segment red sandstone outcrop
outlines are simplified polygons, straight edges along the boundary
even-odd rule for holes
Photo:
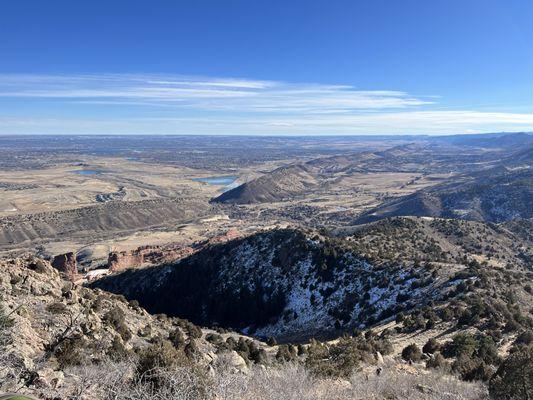
[[[155,246],[143,246],[133,250],[129,251],[113,252],[109,253],[108,260],[108,267],[112,272],[121,271],[125,269],[141,267],[141,266],[149,264],[153,265],[158,264],[175,261],[193,253],[194,251],[190,246],[182,247],[174,245],[170,245],[165,247]]]
[[[132,268],[136,268],[147,265],[156,265],[176,261],[182,258],[190,255],[207,245],[224,243],[241,236],[240,232],[234,229],[230,229],[225,233],[221,235],[215,236],[201,243],[194,244],[193,247],[175,244],[171,244],[163,246],[142,246],[132,250],[126,251],[115,251],[109,253],[107,266],[111,272],[116,272]]]
[[[54,257],[51,264],[55,268],[65,275],[66,275],[69,280],[74,281],[78,277],[78,273],[76,257],[72,251],[67,253],[58,255]]]
[[[119,271],[130,268],[141,266],[143,263],[143,258],[137,249],[131,251],[111,252],[109,253],[107,267],[108,265],[109,270],[114,272]]]
[[[241,237],[241,233],[235,229],[229,229],[227,232],[221,235],[213,237],[208,240],[208,244],[213,244],[224,243],[231,240]]]

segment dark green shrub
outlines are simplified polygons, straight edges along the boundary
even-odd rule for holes
[[[457,322],[458,326],[472,326],[476,325],[479,321],[479,315],[475,313],[468,309],[462,311],[459,317]]]
[[[228,352],[233,350],[233,349],[227,342],[223,341],[215,345],[216,349],[216,353],[223,353]]]
[[[191,337],[195,339],[201,338],[202,336],[202,332],[201,328],[197,326],[192,323],[187,321],[186,326],[186,331],[189,337]]]
[[[91,309],[96,312],[100,312],[103,308],[104,302],[103,298],[101,296],[97,296],[92,302],[91,305]]]
[[[2,298],[0,294],[0,340],[3,340],[9,328],[13,327],[13,321],[8,315],[5,311],[2,302]]]
[[[533,352],[531,348],[526,348],[512,354],[502,363],[496,372],[491,378],[489,384],[489,391],[490,395],[493,400],[510,400],[529,399],[533,398]]]
[[[29,268],[39,273],[46,273],[49,269],[44,261],[40,259],[36,259],[28,265]]]
[[[200,351],[194,338],[190,338],[188,343],[185,345],[184,352],[188,359],[191,360],[197,360],[200,354]]]
[[[452,371],[458,375],[462,380],[469,381],[479,380],[482,381],[487,381],[491,376],[494,372],[494,370],[482,360],[476,357],[471,357],[467,355],[463,354],[454,361],[452,365]]]
[[[125,321],[118,323],[115,327],[116,332],[119,333],[122,338],[125,342],[129,341],[132,337],[131,331],[130,331],[125,322]]]
[[[229,348],[233,350],[236,349],[238,343],[237,342],[233,336],[229,336],[226,340],[227,345],[228,343]]]
[[[419,348],[416,344],[412,344],[410,345],[409,345],[403,349],[401,355],[404,360],[409,361],[416,362],[421,360],[422,354]]]
[[[248,340],[244,339],[243,337],[239,337],[239,339],[235,347],[235,350],[245,359],[249,359],[250,353],[250,349]]]
[[[222,336],[218,334],[214,333],[210,333],[206,335],[205,339],[209,342],[215,345],[217,345],[223,342],[224,341]]]
[[[504,330],[506,333],[510,333],[518,331],[522,329],[522,325],[511,317],[507,322],[505,325]]]
[[[434,355],[428,359],[426,363],[426,368],[433,369],[435,369],[448,370],[450,366],[446,360],[442,355],[442,354],[437,352],[437,353],[432,354]]]
[[[433,319],[428,319],[426,322],[425,329],[428,330],[433,329],[435,327],[436,323],[437,322]]]
[[[87,347],[86,340],[81,336],[73,336],[64,340],[55,348],[54,353],[61,369],[71,366],[77,366],[87,364],[89,361],[87,356],[84,351]]]
[[[424,330],[426,327],[426,322],[422,315],[413,315],[406,317],[403,322],[403,327],[402,331],[408,333],[414,332],[420,330]]]
[[[62,297],[68,297],[71,293],[74,287],[74,285],[72,282],[68,281],[63,284],[61,289]]]
[[[136,367],[136,376],[141,380],[158,384],[160,379],[158,370],[163,369],[169,369],[176,366],[191,366],[190,362],[183,352],[177,349],[168,341],[163,340],[157,342],[146,348],[140,350]]]
[[[306,360],[306,365],[313,374],[324,377],[346,377],[350,376],[360,363],[362,356],[360,351],[354,338],[342,337],[337,343],[329,346],[316,341],[312,341],[308,349],[308,356]]]
[[[482,335],[478,340],[478,347],[475,353],[476,356],[488,364],[497,365],[501,362],[500,358],[498,354],[498,349],[494,341],[490,336]]]
[[[152,332],[152,328],[151,324],[148,324],[143,327],[138,329],[138,335],[142,337],[147,337],[151,336]]]
[[[371,341],[370,345],[372,346],[371,352],[374,354],[375,352],[379,352],[383,355],[387,355],[392,353],[393,349],[393,347],[391,343],[387,338],[382,338],[384,339],[375,340]]]
[[[104,322],[114,327],[117,333],[119,333],[125,342],[129,341],[131,339],[132,335],[125,321],[125,315],[120,307],[116,306],[106,313],[103,318]]]
[[[111,346],[107,349],[106,354],[114,361],[119,361],[127,359],[129,357],[130,353],[126,348],[121,340],[118,336],[114,336]]]
[[[180,328],[176,328],[170,332],[169,335],[169,339],[173,346],[179,349],[183,348],[185,344],[185,336],[182,332]]]
[[[518,335],[514,342],[515,347],[516,346],[531,346],[533,343],[533,330],[525,330],[527,331],[523,331],[520,335]]]
[[[476,368],[468,375],[465,378],[466,381],[474,381],[474,380],[486,382],[490,379],[495,372],[497,367],[492,366],[481,360]]]
[[[134,299],[128,302],[129,306],[135,310],[139,310],[140,309],[140,305],[138,301]]]
[[[267,354],[265,350],[258,347],[252,341],[252,344],[248,347],[250,348],[249,359],[255,363],[258,364],[266,364],[268,360]]]
[[[455,315],[454,315],[453,311],[448,308],[443,308],[440,312],[440,316],[442,320],[447,322],[452,321]]]
[[[451,349],[453,358],[454,357],[466,356],[471,357],[474,353],[478,346],[478,342],[473,335],[466,333],[460,333],[453,337]]]
[[[125,319],[125,315],[121,308],[117,306],[115,306],[115,307],[111,309],[106,313],[104,314],[103,319],[104,322],[113,326],[117,325],[119,323],[123,322]]]
[[[376,336],[376,333],[370,329],[364,333],[364,337],[366,340],[370,340]]]
[[[422,350],[423,353],[432,354],[440,350],[441,346],[439,342],[436,339],[432,338],[430,338],[423,347]]]
[[[284,344],[278,347],[278,350],[276,356],[276,360],[279,362],[287,362],[296,360],[297,352],[293,350],[292,346],[291,346]]]

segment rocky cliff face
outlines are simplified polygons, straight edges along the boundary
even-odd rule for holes
[[[20,390],[40,397],[51,398],[75,392],[82,387],[78,369],[74,375],[66,371],[73,368],[96,365],[110,359],[115,361],[129,357],[159,341],[179,338],[177,345],[184,346],[194,340],[195,360],[205,367],[217,361],[216,346],[205,339],[212,331],[204,331],[185,320],[151,315],[134,302],[127,302],[123,297],[76,285],[61,278],[60,272],[46,261],[35,258],[0,261],[0,367],[0,390],[7,391]],[[246,368],[246,363],[236,352],[231,353],[225,360],[233,360],[236,368]],[[219,337],[222,342],[231,335],[238,341],[240,336],[229,333]]]
[[[177,260],[193,253],[194,251],[191,247],[185,246],[187,247],[169,245],[164,247],[160,246],[142,246],[130,251],[113,252],[109,253],[107,266],[111,272],[121,271],[132,268],[137,268],[146,265],[153,265],[176,261]]]
[[[139,249],[130,251],[110,252],[108,258],[107,266],[109,270],[114,272],[124,270],[129,268],[133,268],[141,266],[144,262],[144,258],[143,255]]]
[[[78,271],[76,257],[72,251],[67,253],[55,256],[51,262],[52,266],[65,275],[69,280],[74,281],[78,278]]]
[[[163,246],[141,246],[135,249],[127,251],[117,251],[109,253],[107,266],[110,272],[117,272],[149,265],[157,265],[174,262],[185,257],[189,256],[208,245],[219,244],[235,239],[241,236],[240,232],[234,229],[231,229],[223,234],[215,236],[205,241],[188,246],[185,246],[171,243]]]

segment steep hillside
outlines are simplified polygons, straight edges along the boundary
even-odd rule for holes
[[[472,260],[486,263],[492,266],[529,268],[533,265],[529,261],[533,255],[533,219],[516,221],[500,224],[486,224],[481,222],[427,217],[395,217],[359,226],[338,229],[334,234],[346,238],[360,254],[371,260],[403,261],[455,263],[462,263]]]
[[[480,221],[500,222],[517,219],[533,218],[533,167],[510,169],[500,166],[489,170],[465,176],[457,182],[441,184],[385,203],[364,213],[357,219],[355,223],[365,223],[393,216],[422,216],[452,218]]]
[[[217,322],[225,318],[243,327],[239,314],[256,323],[256,329],[245,327],[245,332],[300,340],[310,335],[301,328],[315,326],[311,333],[322,333],[341,338],[325,343],[269,345],[224,329],[204,330],[181,318],[145,312],[136,301],[96,289],[76,286],[66,281],[45,261],[31,257],[0,262],[0,390],[31,394],[40,398],[152,398],[156,394],[165,398],[220,399],[242,398],[243,386],[253,399],[279,398],[289,387],[300,387],[291,398],[298,398],[306,389],[308,398],[329,400],[333,390],[338,398],[359,399],[362,391],[374,399],[392,395],[424,399],[479,398],[485,390],[483,384],[465,384],[441,372],[449,370],[464,380],[489,380],[508,352],[531,363],[531,336],[532,272],[521,266],[477,262],[472,250],[462,263],[417,260],[415,265],[370,254],[364,259],[357,255],[368,237],[396,240],[396,249],[409,242],[409,231],[416,237],[400,258],[405,257],[434,231],[450,232],[449,243],[464,234],[469,240],[498,232],[485,230],[482,224],[459,221],[459,228],[444,221],[396,219],[387,226],[384,221],[368,226],[366,232],[351,232],[349,241],[330,239],[293,230],[272,231],[212,247],[178,264],[127,272],[103,281],[105,285],[140,295],[139,301],[150,303],[154,310],[168,304],[189,306],[203,319],[216,312]],[[501,229],[517,232],[515,240],[528,236],[528,225],[514,223]],[[367,325],[376,322],[370,330],[349,329],[353,321],[343,322],[347,315]],[[495,250],[506,244],[504,237]],[[313,387],[297,386],[305,381]],[[477,249],[478,255],[491,250]],[[397,383],[386,385],[392,378]],[[415,382],[407,377],[418,376]]]
[[[504,159],[504,164],[511,167],[527,167],[527,166],[531,167],[533,164],[533,146],[531,142],[527,145],[521,146],[520,149]],[[529,136],[533,139],[533,134]]]
[[[444,303],[459,295],[485,272],[474,256],[488,257],[489,249],[475,249],[471,258],[442,260],[441,251],[429,255],[424,263],[401,259],[364,256],[361,244],[339,239],[330,239],[289,229],[269,231],[206,249],[175,264],[141,270],[133,270],[98,281],[95,286],[136,299],[150,311],[180,316],[201,324],[227,326],[261,337],[274,336],[282,340],[304,340],[314,336],[322,337],[335,336],[346,330],[368,327],[395,315],[434,302]],[[396,232],[392,229],[382,241],[394,241]],[[523,269],[518,274],[527,274]]]
[[[298,164],[279,168],[267,174],[243,184],[222,194],[214,199],[214,202],[242,204],[270,202],[279,201],[304,192],[318,185],[317,180],[306,166]]]
[[[96,205],[62,211],[48,212],[13,216],[0,218],[0,248],[8,248],[27,241],[65,237],[73,238],[88,235],[111,236],[118,232],[151,227],[161,225],[170,221],[182,222],[203,214],[209,208],[208,204],[186,199],[174,198],[176,199],[156,199],[136,201],[112,201]]]
[[[220,329],[213,331],[202,329],[185,320],[160,314],[151,316],[134,301],[127,302],[123,297],[88,288],[74,286],[65,280],[45,261],[31,257],[0,262],[0,390],[32,395],[38,398],[109,399],[123,400],[161,398],[185,398],[193,400],[299,398],[330,400],[332,395],[344,399],[359,399],[362,392],[373,398],[404,395],[408,391],[413,399],[482,398],[486,390],[484,384],[460,382],[457,378],[425,370],[427,364],[418,359],[409,366],[399,356],[400,350],[390,345],[396,340],[388,328],[379,332],[356,332],[329,343],[312,342],[307,345],[266,345],[253,339]],[[459,364],[464,374],[478,371],[480,365],[491,374],[496,368],[482,363],[492,361],[493,353],[485,354],[489,348],[473,335],[467,345],[477,347],[476,353],[484,354],[482,359],[474,358]],[[397,328],[398,332],[413,332],[407,316]],[[457,357],[456,343],[460,341],[456,338],[445,343],[453,352],[446,357]],[[427,367],[435,368],[434,362],[428,357]],[[483,343],[493,343],[487,337]],[[436,389],[428,392],[428,385]]]
[[[231,369],[243,370],[257,361],[266,362],[267,356],[262,343],[232,332],[204,330],[186,320],[159,315],[151,315],[134,301],[129,302],[121,296],[74,285],[65,279],[46,261],[32,257],[0,261],[0,392],[16,391],[44,398],[106,398],[118,381],[132,378],[141,368],[160,367],[175,368],[179,366],[201,372],[216,365],[219,356]],[[88,388],[105,382],[108,386],[103,393],[91,393]]]

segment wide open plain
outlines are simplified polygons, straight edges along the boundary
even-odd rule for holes
[[[318,228],[351,224],[362,213],[387,201],[414,193],[458,177],[467,172],[489,168],[504,154],[514,151],[500,145],[477,145],[461,148],[444,140],[406,137],[382,138],[271,138],[159,137],[150,140],[134,137],[78,137],[45,139],[37,136],[26,138],[2,138],[2,160],[0,168],[0,251],[14,255],[33,250],[46,257],[69,252],[77,253],[79,262],[91,268],[106,263],[109,252],[135,249],[140,246],[189,245],[218,236],[232,229],[245,233],[277,225],[297,225]],[[238,177],[230,186],[202,182],[197,179],[229,176]],[[218,198],[225,190],[229,198]]]

